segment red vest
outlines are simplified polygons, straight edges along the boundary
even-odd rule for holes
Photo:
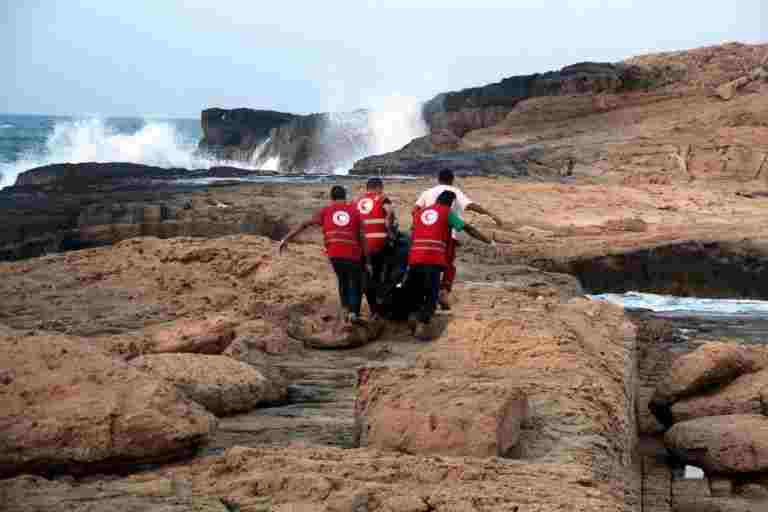
[[[447,247],[451,234],[451,230],[448,217],[451,209],[445,205],[435,204],[429,207],[416,211],[413,218],[412,242],[409,257],[409,265],[434,265],[447,266]]]
[[[370,192],[357,200],[356,205],[362,221],[364,233],[368,244],[368,249],[371,254],[377,253],[385,247],[388,235],[386,227],[386,220],[387,214],[384,208],[385,196],[379,195]]]
[[[359,243],[358,235],[360,228],[360,216],[352,203],[334,203],[324,208],[322,212],[322,224],[328,258],[340,258],[360,262],[362,258],[362,249]]]

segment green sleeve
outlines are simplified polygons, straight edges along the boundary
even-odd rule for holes
[[[451,211],[448,216],[448,222],[450,227],[456,231],[459,232],[463,231],[466,224],[466,222],[462,219],[455,213]]]

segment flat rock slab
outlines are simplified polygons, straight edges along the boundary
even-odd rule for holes
[[[665,443],[670,451],[687,463],[700,467],[709,473],[754,473],[768,470],[768,416],[741,414],[699,418],[675,424],[665,435]]]
[[[0,336],[0,359],[5,369],[0,395],[0,475],[27,472],[100,472],[135,463],[158,461],[189,454],[195,447],[205,441],[216,428],[216,419],[201,406],[185,397],[176,387],[109,356],[85,340],[58,335],[17,336],[7,331]]]
[[[275,395],[270,388],[271,384],[259,371],[247,364],[225,356],[194,354],[152,354],[133,359],[131,364],[179,387],[184,394],[218,416],[222,416],[252,409]]]
[[[225,317],[219,316],[200,320],[180,320],[167,325],[162,325],[155,328],[151,334],[151,342],[150,351],[158,353],[177,352],[189,352],[207,354],[219,354],[223,352],[235,337],[234,322]]]
[[[715,389],[706,393],[681,400],[675,403],[671,409],[673,420],[679,422],[701,417],[740,414],[763,414],[764,410],[763,401],[763,396],[768,390],[768,370],[763,370],[758,372],[742,375],[721,388]]]
[[[356,436],[361,446],[414,454],[427,454],[476,457],[513,456],[521,434],[521,425],[528,415],[528,401],[524,393],[516,387],[513,380],[484,377],[481,372],[463,375],[453,373],[415,369],[366,368],[359,371],[358,396],[356,404]]]
[[[3,510],[9,512],[55,512],[63,510],[74,512],[90,512],[100,510],[119,512],[225,512],[229,510],[221,500],[215,497],[192,496],[182,490],[178,483],[168,479],[159,479],[147,482],[130,483],[121,481],[110,483],[74,486],[64,482],[47,480],[43,478],[26,475],[15,478],[0,481],[0,500],[3,504]]]
[[[676,360],[673,364],[667,376],[658,383],[649,407],[656,416],[663,424],[670,426],[674,421],[669,409],[673,403],[683,398],[694,395],[716,385],[725,385],[741,375],[758,371],[768,366],[768,351],[765,347],[743,346],[717,342],[704,345],[695,351]]]

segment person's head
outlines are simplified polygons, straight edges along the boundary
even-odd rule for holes
[[[343,186],[339,185],[335,185],[331,188],[330,195],[331,199],[338,201],[345,200],[347,196],[346,190]]]
[[[444,190],[436,199],[436,203],[446,206],[451,207],[457,195],[453,192],[448,190]]]
[[[438,180],[439,184],[445,185],[452,186],[454,182],[454,172],[449,169],[444,169],[439,172],[438,176]]]
[[[366,186],[366,190],[369,192],[373,192],[378,193],[382,192],[384,187],[382,179],[377,177],[368,179]]]

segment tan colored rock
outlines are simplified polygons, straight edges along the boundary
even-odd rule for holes
[[[528,400],[512,381],[489,379],[478,372],[463,375],[407,369],[365,368],[359,372],[358,397],[356,404],[356,435],[361,446],[408,453],[487,457],[497,456],[506,457],[512,456],[521,434],[521,426],[528,414]]]
[[[733,479],[720,475],[711,475],[709,478],[710,490],[712,497],[723,497],[730,496],[733,492]]]
[[[147,482],[135,483],[125,482],[88,484],[75,486],[59,481],[52,481],[39,477],[26,475],[15,478],[0,481],[0,501],[4,512],[55,512],[63,510],[74,512],[90,512],[99,510],[121,512],[186,512],[191,510],[197,512],[227,512],[228,509],[221,500],[215,497],[195,496],[182,496],[176,493],[172,482],[167,479],[160,479]]]
[[[716,89],[716,93],[721,99],[726,101],[731,100],[742,87],[756,80],[768,78],[768,70],[762,67],[757,67],[752,72],[720,86]]]
[[[207,354],[221,354],[235,337],[235,323],[228,318],[218,316],[201,320],[183,320],[177,321],[167,327],[161,327],[151,334],[151,340],[150,351],[157,353],[170,353],[189,352]]]
[[[760,512],[763,510],[760,504],[754,501],[735,497],[727,498],[704,497],[696,498],[688,497],[676,501],[674,511],[677,512]]]
[[[187,397],[199,403],[218,416],[222,416],[252,409],[273,395],[269,388],[271,384],[259,371],[249,365],[225,356],[194,354],[152,354],[139,357],[130,363],[135,366],[179,387]]]
[[[738,491],[738,495],[746,499],[761,502],[768,502],[768,488],[762,485],[755,483],[747,483],[740,486]]]
[[[0,474],[12,474],[27,471],[50,471],[91,472],[133,463],[167,459],[185,455],[209,437],[216,427],[216,420],[198,404],[187,399],[174,386],[110,357],[84,340],[57,335],[24,336],[19,334],[0,336],[0,361],[13,368],[13,378],[0,391]]]
[[[675,422],[685,421],[690,419],[708,416],[716,416],[736,414],[764,414],[763,397],[768,390],[768,370],[762,370],[758,372],[742,375],[723,387],[704,394],[695,396],[678,401],[671,408],[672,415]]]
[[[714,385],[724,385],[742,375],[760,370],[768,366],[768,352],[764,347],[744,346],[727,343],[713,342],[702,346],[696,350],[674,361],[667,376],[658,383],[649,407],[663,424],[670,426],[673,422],[669,407],[678,400],[695,394]]]
[[[722,473],[754,473],[768,470],[768,416],[743,414],[700,418],[677,423],[665,434],[665,443],[668,449],[683,461],[702,468],[707,472]]]

